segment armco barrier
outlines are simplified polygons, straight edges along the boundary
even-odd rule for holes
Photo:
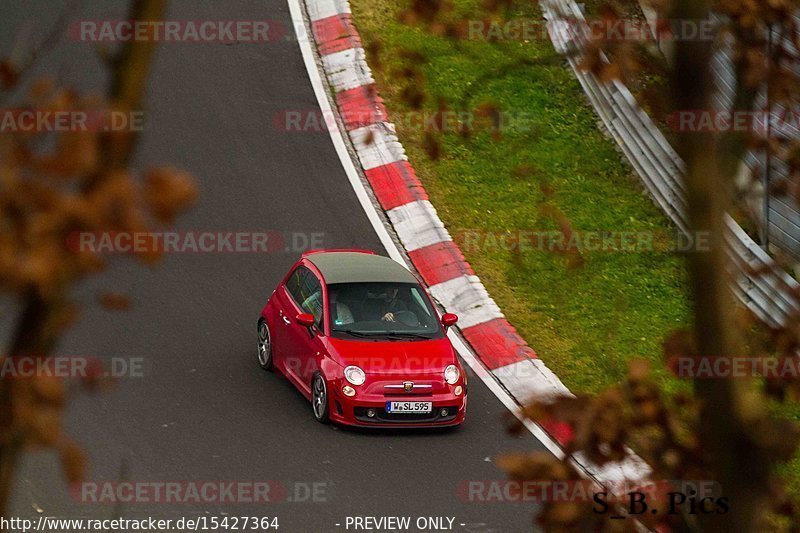
[[[591,73],[579,68],[580,57],[588,41],[589,29],[583,14],[577,4],[571,0],[542,0],[540,5],[548,22],[549,35],[557,51],[565,56],[604,126],[629,160],[654,200],[682,232],[688,232],[685,191],[683,185],[685,165],[654,122],[641,108],[625,85],[617,80],[607,83],[601,82]],[[800,285],[780,268],[741,228],[733,219],[727,217],[728,232],[727,239],[733,291],[742,303],[770,327],[787,326],[800,320]]]
[[[800,205],[790,195],[770,193],[769,204],[769,240],[771,244],[790,256],[800,264]],[[728,35],[715,52],[712,63],[712,70],[716,87],[714,103],[717,110],[729,110],[733,109],[736,86],[733,59],[733,52]],[[768,164],[770,169],[769,180],[770,184],[774,185],[790,179],[790,170],[785,161],[777,157],[767,158],[762,150],[750,150],[743,160],[754,176],[765,176]],[[769,136],[773,139],[800,139],[800,131],[794,117],[798,112],[797,108],[787,109],[780,105],[772,104],[770,113]],[[791,41],[785,39],[782,45],[791,57],[795,58],[795,70],[800,69],[800,53]],[[754,109],[767,110],[766,87],[757,94]],[[788,117],[791,120],[776,120],[772,117]],[[795,24],[800,24],[800,17],[795,17]],[[777,35],[772,38],[777,41]]]

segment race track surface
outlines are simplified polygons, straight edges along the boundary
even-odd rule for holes
[[[267,297],[298,255],[297,251],[265,254],[183,254],[166,256],[157,270],[124,259],[77,291],[76,298],[87,304],[79,324],[64,337],[57,354],[144,359],[144,377],[123,379],[111,393],[80,394],[70,403],[67,431],[85,446],[89,456],[89,480],[164,481],[183,480],[275,480],[304,496],[306,487],[316,483],[325,501],[272,503],[267,505],[129,503],[119,506],[77,503],[68,494],[55,455],[35,452],[26,455],[18,476],[11,515],[111,518],[115,516],[172,518],[221,515],[278,516],[282,532],[344,531],[346,516],[455,516],[455,531],[519,531],[532,529],[533,505],[464,503],[456,492],[463,481],[503,479],[491,460],[503,451],[543,449],[532,436],[510,437],[503,430],[504,407],[477,377],[470,380],[468,421],[461,430],[398,432],[355,431],[317,424],[305,399],[284,378],[262,372],[256,363],[256,318]],[[274,125],[274,116],[282,111],[318,109],[283,0],[189,1],[172,1],[168,17],[179,20],[220,19],[266,19],[279,21],[289,31],[284,41],[258,44],[164,44],[158,49],[148,88],[146,123],[133,165],[138,168],[167,163],[189,171],[198,179],[202,194],[199,204],[177,223],[178,230],[273,231],[322,234],[324,247],[365,247],[385,253],[352,190],[326,132],[281,132]],[[36,74],[50,74],[82,90],[102,90],[105,76],[92,44],[71,41],[67,36],[38,64]],[[35,35],[43,33],[58,16],[62,2],[39,0],[4,4],[0,9],[0,53],[7,54],[21,29],[31,24]],[[128,313],[108,312],[91,303],[99,288],[128,292],[135,305]],[[75,18],[125,18],[125,2],[86,1]]]

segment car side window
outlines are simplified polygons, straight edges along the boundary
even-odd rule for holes
[[[322,329],[323,315],[322,290],[321,284],[315,275],[305,267],[299,266],[287,281],[286,286],[293,299],[302,310],[313,315],[315,319],[317,327]]]
[[[306,277],[311,274],[309,270],[303,266],[299,266],[290,276],[286,283],[287,290],[298,305],[300,305],[304,299],[301,295],[302,294],[303,284]]]
[[[305,311],[313,315],[315,319],[318,328],[322,328],[323,313],[322,294],[322,287],[315,275],[309,271],[303,281],[300,304],[301,308]]]

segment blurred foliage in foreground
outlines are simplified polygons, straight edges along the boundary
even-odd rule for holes
[[[4,132],[0,136],[0,288],[18,302],[19,315],[4,356],[44,359],[51,355],[61,333],[78,319],[80,308],[69,296],[78,281],[103,271],[107,261],[95,252],[74,246],[77,236],[87,232],[146,232],[169,223],[195,201],[198,193],[192,177],[177,169],[168,167],[150,168],[141,173],[128,167],[138,134],[133,128],[123,131],[83,131],[67,128],[61,131]],[[81,481],[86,466],[81,448],[63,432],[61,419],[69,391],[62,379],[43,375],[0,379],[0,514],[5,517],[19,454],[29,448],[43,447],[59,451],[68,483]],[[112,112],[128,113],[141,109],[154,43],[131,41],[106,58],[112,79],[106,96],[83,96],[49,78],[33,81],[23,100],[10,102],[15,109],[38,112],[85,112],[93,116],[106,116]],[[0,60],[0,101],[6,106],[13,95],[19,94],[32,66],[65,29],[66,22],[74,15],[68,6],[48,36],[30,54],[23,64]],[[166,3],[158,0],[134,0],[129,14],[132,20],[162,19]],[[99,303],[115,310],[128,307],[127,298],[112,289],[98,296]],[[86,378],[89,385],[96,385],[104,369],[100,368]],[[149,265],[158,260],[158,254],[136,256]]]

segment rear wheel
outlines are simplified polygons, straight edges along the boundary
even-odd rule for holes
[[[312,383],[312,407],[314,416],[319,423],[327,423],[329,419],[327,385],[325,380],[321,373],[317,372],[314,376]]]
[[[261,319],[258,324],[258,361],[259,365],[263,370],[268,371],[272,369],[272,347],[271,338],[268,325],[264,319]]]

